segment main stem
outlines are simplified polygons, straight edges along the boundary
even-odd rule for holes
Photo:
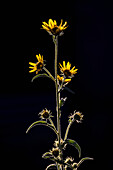
[[[59,101],[58,85],[57,74],[57,65],[58,51],[58,36],[56,36],[55,43],[55,78],[56,92],[56,105],[57,119],[57,124],[58,136],[59,146],[60,144],[60,139],[61,135],[60,126],[60,114]]]
[[[56,92],[56,104],[57,118],[57,126],[58,136],[59,148],[61,151],[62,152],[60,141],[61,141],[61,134],[60,119],[60,103],[59,105],[60,101],[60,93],[58,91],[58,87],[57,72],[57,66],[58,52],[58,36],[56,36],[55,41],[55,78]],[[58,167],[58,170],[60,170],[60,166],[56,166]]]

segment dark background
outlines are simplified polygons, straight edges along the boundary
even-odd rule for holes
[[[46,66],[54,75],[54,45],[52,41],[52,37],[44,30],[40,30],[42,21],[48,21],[49,18],[56,19],[59,25],[61,19],[68,22],[69,27],[65,30],[65,34],[61,37],[59,37],[59,56],[58,61],[61,62],[64,60],[69,61],[78,68],[78,72],[69,84],[69,88],[73,90],[76,94],[72,94],[66,91],[61,95],[69,97],[62,111],[62,135],[63,137],[68,121],[68,117],[74,110],[81,111],[84,115],[84,120],[82,124],[78,124],[74,123],[70,130],[69,137],[77,141],[81,147],[82,151],[82,157],[88,156],[94,158],[94,161],[87,161],[82,164],[79,169],[93,169],[113,169],[113,149],[112,145],[113,141],[112,136],[113,105],[112,101],[113,95],[113,53],[112,49],[113,43],[113,29],[112,6],[108,1],[88,1],[76,0],[76,2],[72,1],[65,1],[65,3],[57,1],[32,2],[17,2],[2,4],[3,11],[1,16],[1,30],[1,64],[0,113],[0,140],[1,166],[5,169],[9,168],[14,169],[29,168],[43,170],[50,162],[41,158],[41,155],[52,148],[53,143],[56,137],[52,131],[46,127],[38,126],[33,129],[27,134],[25,133],[30,124],[35,121],[39,120],[38,113],[45,107],[53,111],[54,116],[53,120],[55,121],[56,117],[55,112],[55,94],[54,83],[49,79],[40,78],[31,83],[31,80],[35,73],[29,74],[29,66],[28,61],[36,62],[35,54],[43,54],[46,61]],[[75,161],[79,161],[77,151],[72,149],[74,147],[68,147],[67,152],[68,156],[73,156]]]

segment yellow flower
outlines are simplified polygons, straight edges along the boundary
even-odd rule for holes
[[[51,153],[54,157],[58,157],[60,153],[60,152],[59,148],[52,148],[52,151],[50,151]]]
[[[51,112],[49,111],[51,110],[47,110],[46,108],[42,110],[39,114],[41,119],[47,119],[51,117],[53,117]]]
[[[64,79],[64,84],[65,83],[70,82],[72,80],[70,79],[66,79],[65,80],[63,76],[62,77],[58,75],[57,74],[57,78],[61,83],[63,80]]]
[[[60,70],[63,74],[64,75],[66,76],[64,77],[71,77],[69,78],[73,77],[74,74],[76,74],[78,69],[75,69],[75,66],[71,69],[70,70],[71,66],[70,62],[67,62],[67,66],[64,60],[63,62],[63,67],[59,62]]]
[[[78,111],[79,112],[74,111],[74,114],[69,116],[69,121],[74,121],[74,120],[78,123],[82,123],[80,122],[84,119],[83,118],[84,115]]]
[[[39,53],[39,55],[36,55],[36,57],[38,61],[39,62],[34,63],[30,62],[28,63],[32,66],[28,67],[32,69],[30,70],[29,73],[37,71],[36,72],[37,75],[39,71],[41,71],[44,65],[43,56],[42,57]]]
[[[57,24],[56,20],[53,21],[52,19],[49,19],[48,23],[44,22],[41,23],[43,23],[42,28],[43,29],[44,29],[51,35],[56,35],[54,36],[58,35],[62,35],[64,30],[68,27],[67,24],[67,23],[66,21],[63,26],[62,23],[63,25],[63,21],[61,18],[61,22],[59,26]]]

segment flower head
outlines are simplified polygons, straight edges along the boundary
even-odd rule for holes
[[[39,62],[34,63],[30,62],[29,63],[31,66],[28,67],[32,69],[30,70],[29,73],[37,71],[36,72],[37,75],[38,73],[38,72],[42,70],[43,66],[44,66],[43,55],[42,56],[39,54],[40,55],[36,55],[36,57],[38,61]]]
[[[57,78],[59,81],[60,82],[68,83],[72,80],[70,79],[65,79],[62,75],[62,77],[58,75],[57,74]]]
[[[59,148],[52,148],[51,152],[50,150],[51,154],[55,157],[58,157],[60,153],[60,152]]]
[[[53,116],[50,114],[52,114],[49,109],[48,111],[46,108],[42,110],[39,114],[41,119],[47,119]]]
[[[70,62],[67,62],[67,66],[64,60],[63,62],[63,67],[59,62],[60,70],[65,77],[68,78],[72,78],[74,74],[76,74],[78,69],[75,69],[75,65],[71,70],[71,66]]]
[[[54,36],[61,35],[62,35],[63,31],[68,27],[67,24],[67,23],[66,21],[63,25],[63,21],[61,18],[61,22],[59,26],[57,24],[56,20],[53,21],[52,19],[49,19],[48,23],[44,22],[41,23],[43,23],[42,28],[43,29],[44,29],[51,35],[56,35]]]
[[[74,121],[75,119],[77,123],[82,123],[80,122],[84,119],[83,118],[84,115],[78,111],[79,112],[74,111],[74,114],[70,115],[69,117],[69,121]]]

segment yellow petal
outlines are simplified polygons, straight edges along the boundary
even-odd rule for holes
[[[67,23],[66,21],[62,27],[64,27],[68,24]]]
[[[31,70],[30,69],[29,73],[34,72],[37,70],[35,69]]]
[[[35,66],[36,66],[36,64],[31,62],[29,62],[30,65]]]
[[[63,61],[63,66],[65,69],[65,61]]]
[[[57,25],[57,23],[55,19],[54,21],[54,25]]]
[[[50,28],[53,27],[53,23],[54,24],[52,19],[49,19],[49,26]]]
[[[48,32],[49,28],[43,25],[42,24],[43,29],[47,30]]]
[[[64,67],[59,63],[59,65],[62,69]]]
[[[49,26],[46,22],[42,22],[44,25],[48,27]]]
[[[61,23],[60,23],[59,27],[61,27],[63,22],[63,19],[61,19]]]
[[[70,79],[65,79],[64,83],[65,82],[70,82],[72,80]]]
[[[30,66],[29,68],[33,69],[35,68]]]
[[[74,67],[70,70],[74,70],[75,66]]]
[[[67,65],[67,69],[70,69],[71,65],[68,61]]]
[[[39,60],[39,56],[37,54],[36,56],[37,60]]]

